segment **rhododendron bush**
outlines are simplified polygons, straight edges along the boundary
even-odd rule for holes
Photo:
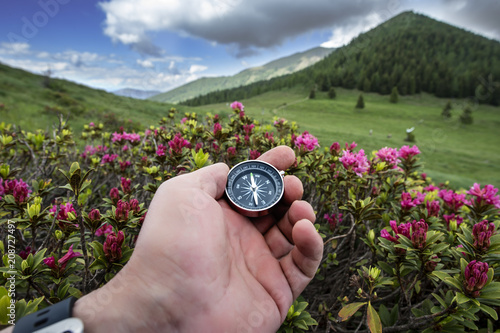
[[[447,184],[434,184],[423,171],[419,161],[420,151],[417,146],[383,147],[374,152],[366,152],[354,143],[331,142],[322,148],[313,133],[299,130],[298,125],[280,117],[264,124],[247,117],[242,103],[234,102],[232,116],[181,114],[174,109],[169,110],[159,124],[135,133],[123,128],[106,128],[97,122],[86,125],[78,139],[63,119],[48,132],[38,131],[33,133],[20,130],[14,125],[0,124],[0,215],[3,264],[0,277],[0,307],[10,303],[7,278],[15,277],[17,318],[73,295],[79,297],[107,283],[129,260],[153,195],[161,183],[177,175],[198,169],[212,163],[223,162],[231,166],[243,160],[257,158],[264,152],[278,145],[287,145],[295,149],[297,160],[287,173],[298,176],[304,184],[304,199],[312,204],[318,217],[316,226],[325,243],[324,258],[314,280],[291,309],[280,331],[299,332],[309,329],[324,332],[370,331],[374,332],[431,331],[454,331],[498,328],[498,311],[500,307],[500,246],[499,223],[500,197],[496,188],[486,184],[472,184],[469,189],[455,190]],[[0,324],[8,324],[8,314],[1,312]],[[8,251],[9,238],[15,239],[15,251]]]

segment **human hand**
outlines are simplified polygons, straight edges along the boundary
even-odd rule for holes
[[[312,207],[302,199],[302,185],[297,177],[285,176],[285,194],[277,213],[253,219],[242,216],[232,209],[223,197],[228,171],[226,164],[216,164],[185,175],[176,177],[162,184],[154,196],[131,259],[117,276],[103,287],[77,301],[73,314],[85,321],[86,332],[266,332],[276,332],[285,318],[289,307],[314,276],[322,257],[323,242],[313,226],[315,215]],[[287,147],[277,147],[258,158],[284,171],[296,160],[293,151]]]

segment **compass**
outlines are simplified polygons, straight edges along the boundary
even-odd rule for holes
[[[255,217],[267,215],[272,207],[277,204],[282,197],[284,192],[284,171],[279,171],[272,165],[266,162],[255,160],[251,160],[242,162],[236,165],[229,171],[227,183],[225,191],[230,203],[234,209],[243,215],[250,217]]]

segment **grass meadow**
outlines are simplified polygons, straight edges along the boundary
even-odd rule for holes
[[[296,88],[291,90],[270,92],[243,101],[247,114],[261,121],[269,121],[276,116],[297,122],[301,130],[306,130],[317,137],[322,147],[328,147],[335,141],[342,143],[356,141],[359,149],[364,149],[367,154],[386,146],[398,148],[407,144],[415,144],[420,148],[424,170],[436,183],[449,181],[452,187],[468,188],[475,182],[500,186],[500,108],[486,105],[471,105],[474,122],[470,125],[463,125],[458,121],[466,100],[451,100],[453,108],[451,119],[443,119],[441,112],[448,99],[440,99],[427,94],[399,97],[399,102],[395,104],[389,102],[389,97],[373,93],[364,93],[365,109],[354,109],[360,92],[355,90],[336,89],[337,95],[336,99],[329,99],[326,93],[316,93],[316,99],[308,99],[309,91]],[[208,111],[214,113],[230,113],[229,104],[216,104],[199,107],[199,112]],[[414,127],[415,143],[405,142],[407,128]]]

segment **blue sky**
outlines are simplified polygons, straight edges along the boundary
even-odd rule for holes
[[[278,58],[318,46],[337,47],[344,45],[360,33],[368,30],[403,11],[412,10],[500,41],[500,2],[496,0],[305,0],[37,0],[2,0],[0,7],[0,62],[39,74],[50,69],[54,76],[67,79],[93,87],[112,91],[127,87],[138,89],[166,91],[203,76],[233,75],[246,68],[260,65]]]

